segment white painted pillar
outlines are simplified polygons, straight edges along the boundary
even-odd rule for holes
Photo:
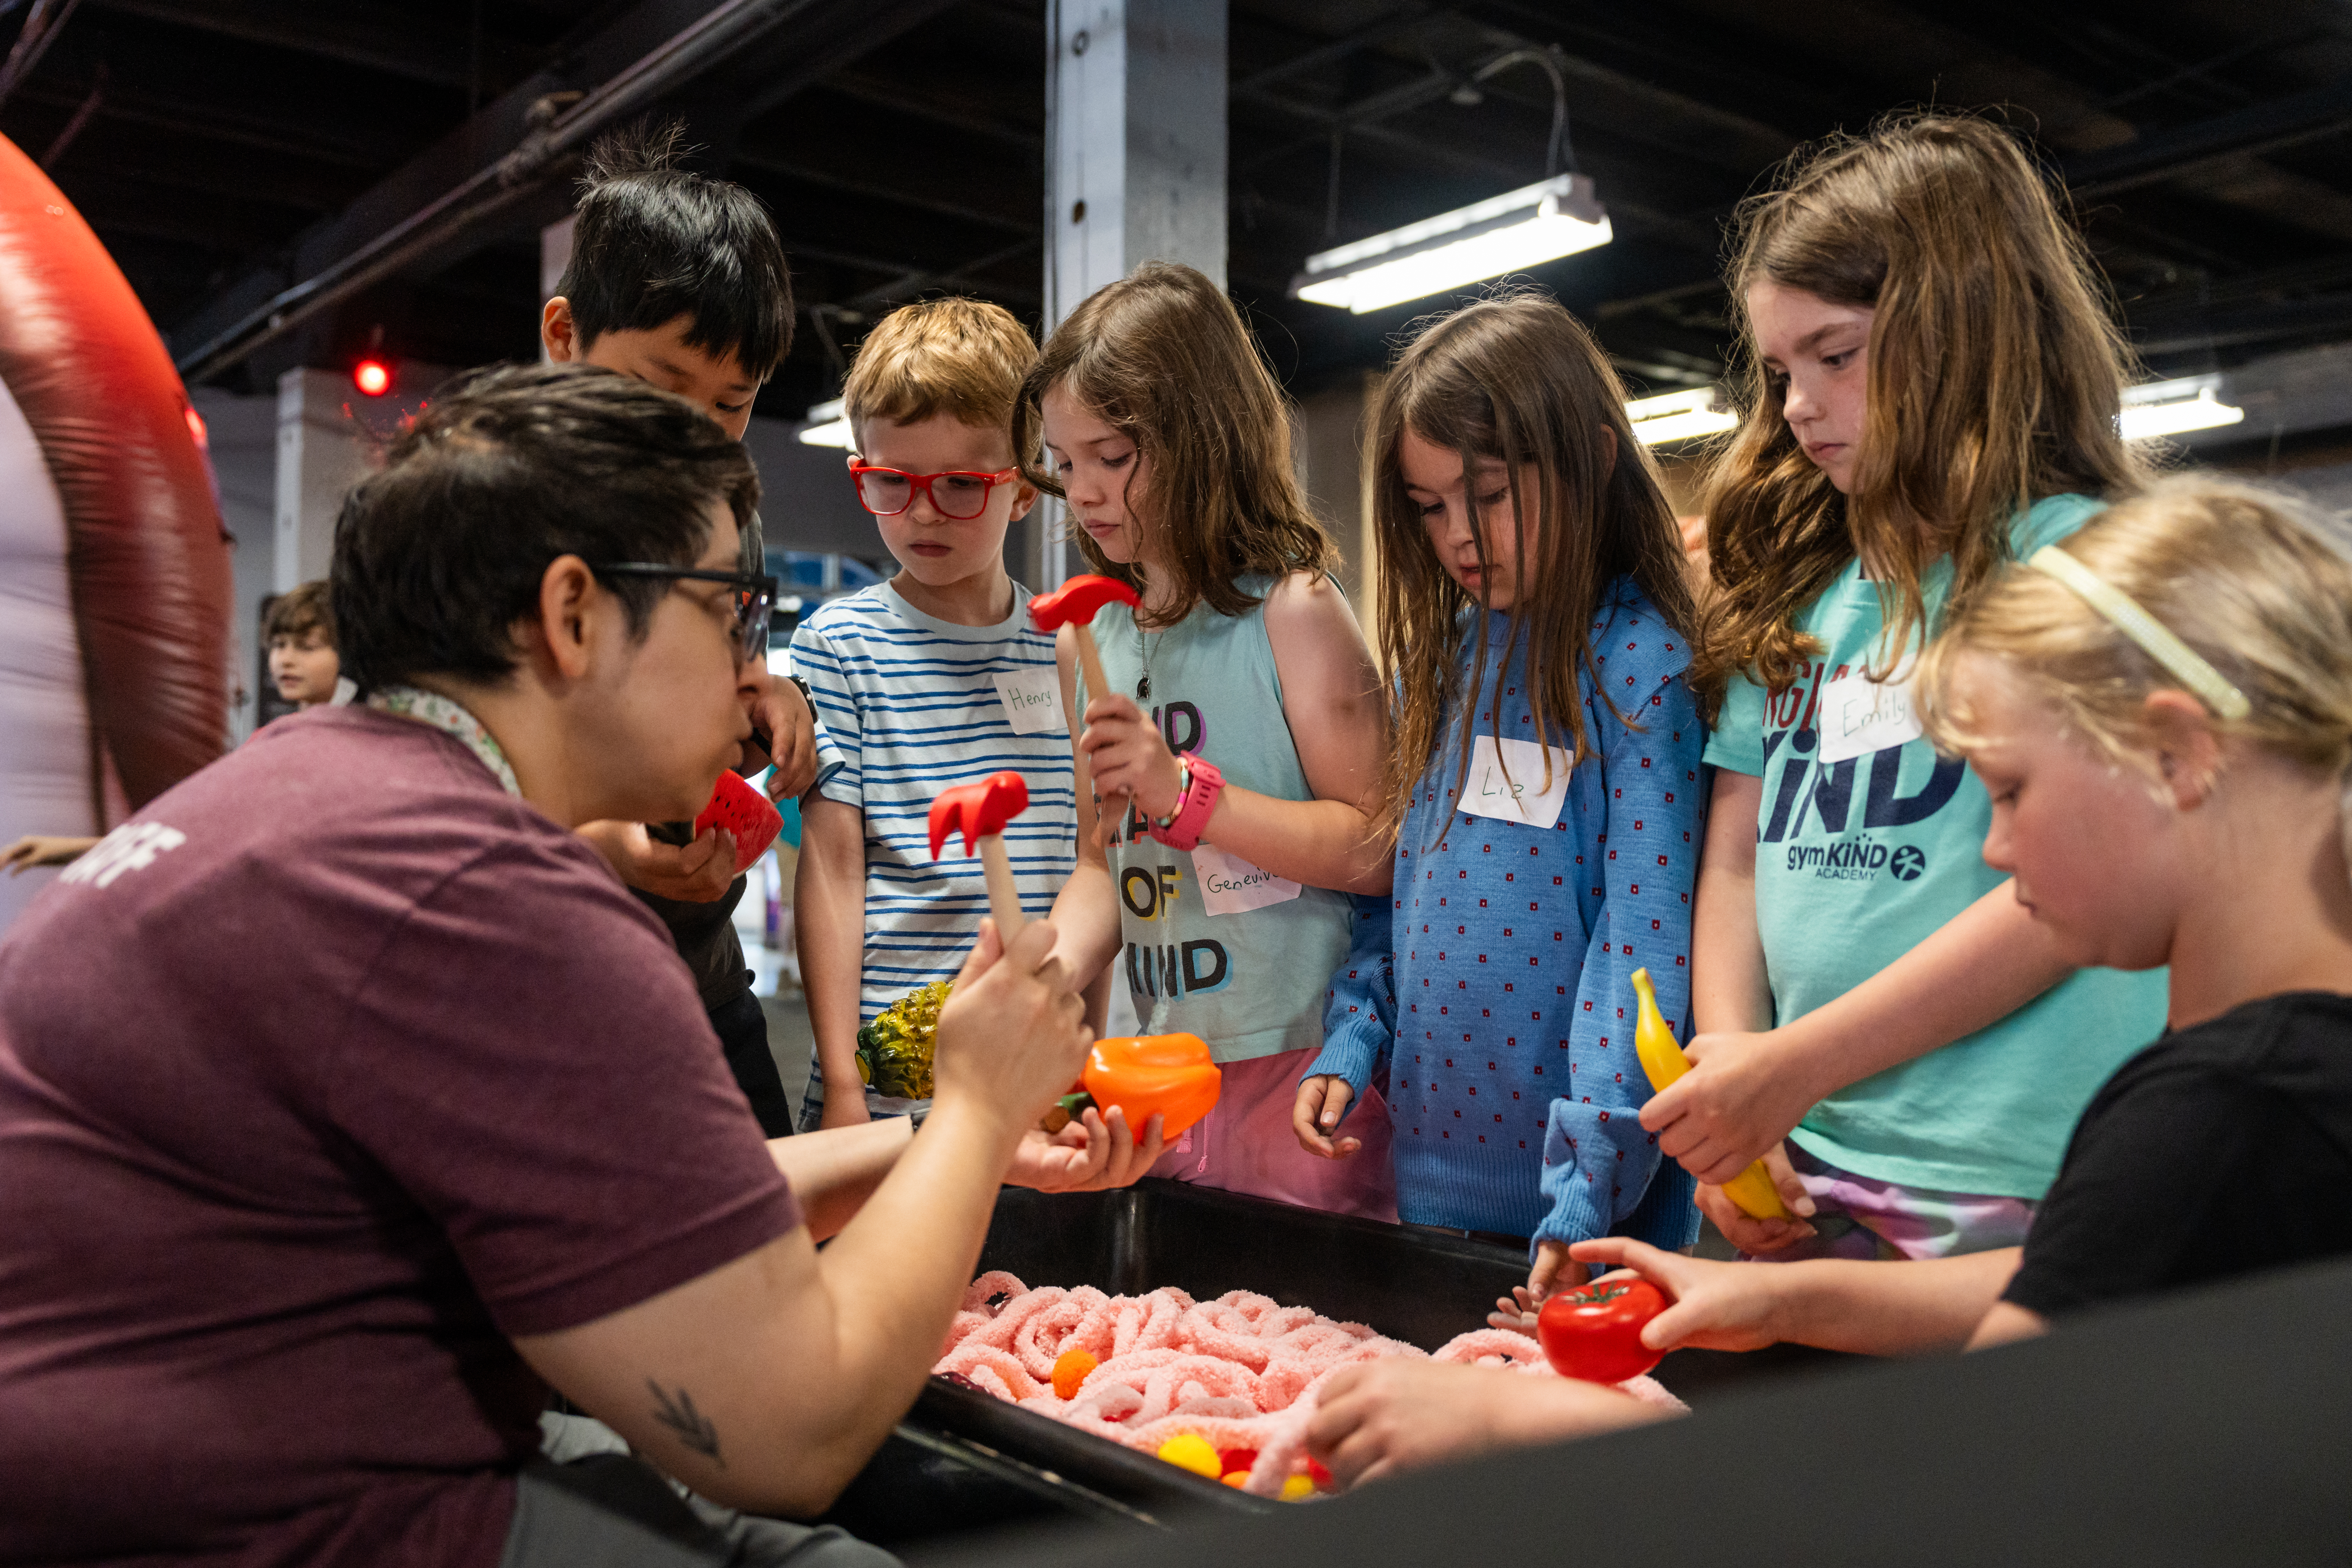
[[[350,406],[359,398],[348,375],[331,371],[297,367],[284,373],[279,379],[272,593],[281,594],[328,574],[335,521],[347,490],[368,470],[373,443]]]
[[[1045,324],[1048,331],[1088,295],[1147,260],[1179,260],[1224,285],[1227,243],[1227,0],[1047,0],[1047,149],[1045,265]],[[1076,553],[1063,539],[1059,507],[1038,507],[1023,559],[1032,588],[1047,592],[1065,579]]]

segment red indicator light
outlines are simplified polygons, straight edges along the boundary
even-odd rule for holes
[[[370,359],[360,362],[353,371],[354,384],[363,395],[373,397],[382,396],[389,390],[393,378],[391,369],[380,361]]]

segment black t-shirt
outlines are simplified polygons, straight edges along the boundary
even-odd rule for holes
[[[2352,1251],[2352,995],[2306,991],[2267,997],[2188,1029],[2168,1033],[2119,1068],[2089,1103],[2074,1132],[2060,1173],[2031,1226],[2021,1264],[2004,1297],[2047,1318],[2115,1300]]]

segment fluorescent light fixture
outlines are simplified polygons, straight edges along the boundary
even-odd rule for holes
[[[1738,417],[1735,412],[1717,406],[1717,387],[1709,384],[1685,392],[1630,401],[1625,406],[1636,438],[1646,446],[1655,446],[1717,433],[1737,427]]]
[[[1288,289],[1292,297],[1362,313],[1537,265],[1605,244],[1612,237],[1611,226],[1589,176],[1565,174],[1310,257]]]
[[[2119,417],[2119,431],[2126,440],[2139,440],[2237,424],[2244,419],[2243,408],[2219,402],[2220,375],[2207,375],[2146,384],[2125,390]]]
[[[836,399],[810,407],[806,412],[803,427],[798,431],[798,439],[804,444],[845,449],[851,448],[854,439],[849,423],[843,416],[844,401]]]

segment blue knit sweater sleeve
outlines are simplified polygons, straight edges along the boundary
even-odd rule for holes
[[[1691,926],[1698,855],[1705,835],[1699,773],[1706,732],[1676,657],[1664,675],[1645,679],[1637,701],[1617,700],[1635,730],[1595,704],[1589,708],[1604,740],[1600,917],[1592,921],[1571,1025],[1572,1089],[1551,1102],[1541,1180],[1548,1213],[1533,1239],[1573,1242],[1615,1232],[1673,1249],[1696,1239],[1697,1219],[1689,1175],[1662,1154],[1637,1118],[1651,1091],[1633,1048],[1636,1005],[1629,978],[1633,969],[1647,968],[1666,1017],[1685,1035],[1690,994]]]
[[[1393,967],[1393,897],[1384,894],[1352,896],[1353,937],[1349,952],[1329,980],[1325,1017],[1326,1046],[1302,1078],[1330,1074],[1345,1079],[1353,1092],[1342,1120],[1362,1100],[1367,1086],[1387,1062],[1393,1044],[1396,1016]]]

